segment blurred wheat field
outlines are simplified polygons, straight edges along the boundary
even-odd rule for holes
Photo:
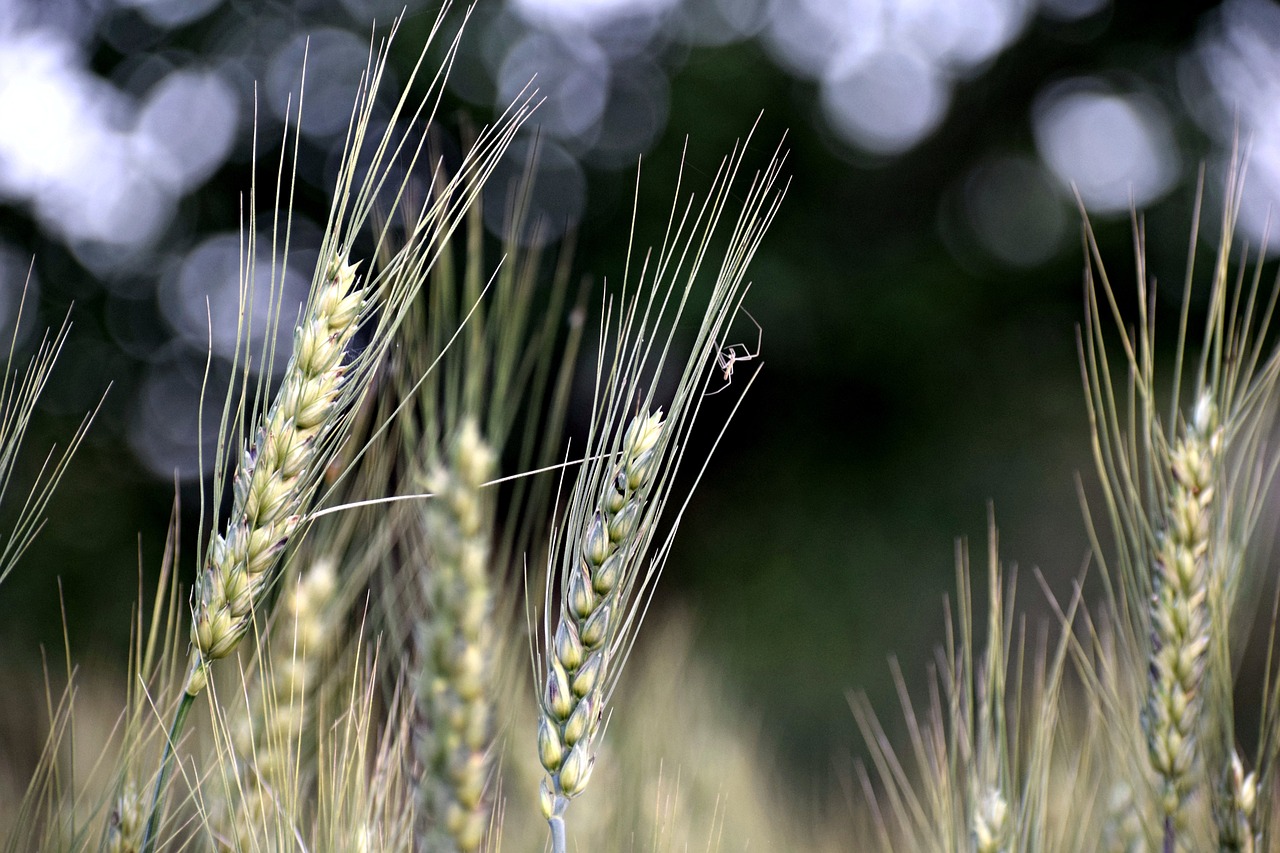
[[[1036,576],[1005,570],[994,515],[984,550],[956,546],[957,588],[933,672],[898,672],[902,708],[876,708],[851,685],[849,726],[864,742],[829,787],[797,785],[699,644],[696,616],[653,608],[690,497],[755,379],[757,349],[738,342],[752,284],[748,267],[787,194],[786,150],[755,145],[750,130],[716,168],[683,174],[666,212],[634,212],[665,224],[654,247],[628,243],[628,261],[597,294],[571,280],[565,257],[527,247],[527,196],[509,198],[500,253],[486,245],[481,190],[539,103],[532,87],[446,167],[428,132],[457,40],[439,26],[416,71],[426,92],[393,105],[415,134],[373,121],[394,28],[371,49],[307,299],[288,305],[278,288],[260,305],[247,272],[230,385],[205,389],[221,410],[209,503],[194,534],[172,523],[156,587],[139,590],[129,661],[49,659],[44,682],[14,673],[1,733],[7,757],[0,779],[0,827],[8,850],[638,850],[1257,851],[1274,847],[1278,693],[1269,651],[1257,706],[1238,707],[1236,675],[1253,623],[1277,627],[1267,563],[1279,355],[1271,328],[1277,290],[1232,242],[1245,174],[1230,174],[1222,212],[1194,210],[1180,316],[1155,318],[1153,286],[1140,259],[1136,299],[1110,277],[1086,222],[1084,312],[1078,339],[1098,491],[1081,518],[1093,544],[1087,582],[1036,625],[1020,615]],[[0,388],[0,483],[7,485],[31,411],[51,373],[64,330]],[[17,564],[92,417],[33,487],[0,556],[0,582]],[[264,224],[247,208],[244,269],[269,256],[278,286],[290,262],[288,217]],[[264,166],[248,198],[289,210],[289,157]],[[586,374],[592,412],[585,436],[566,441],[568,395]],[[254,342],[253,313],[290,317],[293,338]],[[287,362],[277,381],[250,366],[277,361]],[[198,565],[186,562],[183,537],[195,537]],[[1193,302],[1207,304],[1204,326],[1191,322]],[[1144,257],[1142,220],[1134,218],[1138,257]]]

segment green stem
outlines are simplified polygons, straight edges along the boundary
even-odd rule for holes
[[[552,839],[552,849],[553,853],[565,853],[566,849],[566,836],[564,820],[562,815],[553,815],[549,820]]]
[[[564,814],[569,800],[558,792],[559,787],[557,782],[557,792],[554,803],[553,811],[548,820],[551,833],[552,853],[566,853],[567,847],[566,827],[564,821]]]
[[[154,790],[148,819],[140,853],[154,853],[157,839],[165,789],[176,757],[176,742],[184,725],[186,717],[196,697],[184,691],[181,701],[176,710],[167,738],[160,770]]]

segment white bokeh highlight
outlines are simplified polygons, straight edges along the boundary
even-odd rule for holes
[[[1181,69],[1180,81],[1185,102],[1198,123],[1216,142],[1222,163],[1217,171],[1225,180],[1232,151],[1244,151],[1246,176],[1237,225],[1254,246],[1263,245],[1270,256],[1280,253],[1280,6],[1255,0],[1232,0],[1207,16]]]
[[[1080,78],[1062,82],[1041,93],[1033,108],[1033,128],[1038,151],[1047,166],[1063,186],[1078,192],[1087,209],[1097,214],[1115,214],[1146,206],[1171,190],[1180,176],[1180,159],[1167,114],[1157,101],[1141,94],[1122,94],[1112,91],[1099,80]]]
[[[271,372],[278,372],[285,367],[293,327],[309,291],[314,258],[299,258],[288,265],[283,274],[272,267],[269,255],[258,258],[250,273],[251,289],[247,294],[250,310],[243,318],[240,313],[241,297],[242,255],[239,235],[227,233],[209,237],[190,250],[181,261],[175,274],[169,275],[159,291],[161,311],[172,328],[191,349],[201,352],[211,348],[214,355],[228,361],[247,351],[254,359],[253,368],[261,368],[258,360],[275,332],[280,343]]]

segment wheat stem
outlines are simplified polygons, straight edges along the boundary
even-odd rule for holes
[[[186,718],[195,700],[195,695],[184,691],[181,696],[166,738],[164,750],[159,771],[151,799],[150,812],[142,842],[141,853],[154,853],[158,837],[159,825],[163,808],[163,797],[176,757],[176,740],[182,732]]]

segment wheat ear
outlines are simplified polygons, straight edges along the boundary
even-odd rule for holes
[[[109,826],[105,849],[110,853],[136,853],[141,849],[146,818],[146,803],[143,793],[132,779],[128,779],[124,784],[116,799]]]
[[[249,712],[235,732],[235,750],[245,764],[239,788],[242,795],[221,835],[238,843],[236,849],[254,849],[254,839],[263,831],[269,837],[281,820],[272,812],[287,808],[301,739],[312,715],[313,698],[321,681],[320,667],[333,642],[333,612],[330,606],[336,587],[335,566],[322,558],[289,587],[270,639],[260,651],[260,680],[251,694]]]
[[[595,760],[595,740],[603,715],[603,674],[609,669],[619,617],[619,589],[625,567],[632,556],[636,535],[657,465],[656,451],[663,432],[663,417],[661,411],[635,417],[627,427],[615,471],[585,529],[576,537],[581,559],[578,569],[570,576],[548,660],[538,737],[539,757],[548,774],[541,786],[541,808],[557,835],[563,835],[563,812],[568,801],[585,791]]]
[[[455,38],[424,99],[415,108],[406,94],[388,115],[385,132],[372,151],[372,163],[360,160],[390,50],[390,35],[371,62],[358,98],[320,255],[327,267],[318,271],[288,370],[290,380],[254,430],[256,439],[237,465],[234,509],[225,535],[212,541],[197,583],[191,665],[182,701],[175,710],[152,801],[144,851],[153,851],[176,744],[193,700],[207,684],[209,663],[233,651],[248,629],[246,618],[271,581],[269,568],[277,562],[323,474],[350,433],[356,403],[371,386],[408,308],[450,236],[535,105],[527,94],[481,134],[442,194],[416,210],[407,243],[370,280],[367,300],[355,290],[354,266],[347,263],[350,247],[384,192],[393,192],[392,208],[401,204],[425,142],[415,145],[394,142],[403,123],[429,125],[458,43]],[[244,426],[240,417],[232,417],[234,395],[227,395],[216,463],[224,463],[229,434]],[[341,367],[345,344],[360,325],[368,330],[369,344]],[[410,91],[427,56],[425,50],[403,87]],[[253,230],[251,226],[246,269],[254,268]],[[398,182],[390,174],[393,165],[405,168]],[[432,37],[440,29],[447,3],[432,29]],[[385,227],[374,238],[378,246],[388,238]],[[263,398],[260,383],[254,409]],[[284,228],[286,250],[289,228]]]
[[[1239,753],[1234,750],[1231,755],[1230,767],[1223,785],[1223,790],[1216,816],[1218,828],[1219,849],[1225,853],[1251,853],[1262,849],[1262,841],[1256,826],[1256,811],[1258,790],[1256,774],[1252,772],[1246,774]]]
[[[272,577],[271,571],[299,522],[304,509],[319,481],[314,475],[316,438],[333,421],[344,373],[342,357],[356,329],[364,302],[356,285],[355,266],[337,258],[330,264],[323,284],[295,333],[294,352],[280,389],[252,444],[245,450],[234,483],[233,506],[225,534],[215,534],[194,592],[195,606],[191,636],[193,650],[191,670],[186,689],[193,696],[207,685],[207,662],[230,655],[248,631],[252,615]]]
[[[607,298],[602,314],[602,338],[585,464],[579,469],[562,520],[552,535],[540,628],[532,653],[541,719],[537,752],[549,774],[540,785],[541,810],[548,821],[555,853],[567,850],[564,815],[569,799],[583,793],[592,770],[595,744],[607,704],[634,643],[656,583],[663,570],[687,500],[672,517],[661,545],[649,553],[715,364],[725,345],[724,336],[741,303],[745,270],[778,208],[786,187],[779,186],[781,152],[754,179],[735,222],[687,358],[669,363],[680,376],[665,408],[658,401],[659,382],[672,356],[675,331],[697,285],[747,146],[742,145],[722,163],[703,202],[675,203],[661,248],[645,254],[636,287],[624,281],[619,308]]]
[[[1214,484],[1223,438],[1212,401],[1202,395],[1182,436],[1170,451],[1171,476],[1165,521],[1156,551],[1154,593],[1151,604],[1152,652],[1144,722],[1150,762],[1159,784],[1157,800],[1167,840],[1174,837],[1184,803],[1194,787],[1200,732],[1201,689],[1210,641],[1209,584],[1209,543],[1214,511]]]
[[[419,712],[427,725],[418,746],[422,777],[419,793],[419,810],[426,826],[427,850],[478,851],[490,822],[484,795],[489,773],[488,753],[491,738],[492,596],[489,579],[492,501],[480,489],[490,478],[495,465],[494,453],[481,437],[474,420],[466,419],[452,442],[444,464],[437,464],[427,476],[427,490],[437,497],[423,506],[422,519],[431,561],[424,575],[425,596],[433,618],[424,625],[419,642],[420,673],[418,691]]]

